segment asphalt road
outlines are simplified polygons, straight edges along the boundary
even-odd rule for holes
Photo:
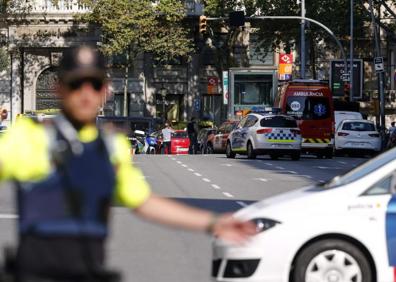
[[[318,159],[307,157],[295,162],[287,159],[275,161],[263,157],[255,160],[248,160],[244,157],[233,159],[226,159],[224,155],[169,156],[159,155],[137,155],[134,159],[134,164],[141,168],[146,179],[157,194],[176,199],[189,204],[219,212],[231,212],[237,210],[250,203],[277,194],[319,182],[323,182],[356,166],[368,159],[352,158],[336,158],[332,160]],[[152,282],[156,281],[167,282],[210,282],[211,239],[205,235],[171,229],[142,221],[125,208],[115,207],[113,211],[112,231],[110,241],[108,245],[109,265],[122,271],[126,282]],[[11,188],[6,185],[0,192],[0,246],[14,243],[15,221]]]

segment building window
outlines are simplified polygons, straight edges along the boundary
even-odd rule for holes
[[[235,80],[234,87],[234,105],[263,105],[268,106],[272,105],[273,101],[272,89],[273,87],[273,75],[259,74],[236,74],[234,80]]]

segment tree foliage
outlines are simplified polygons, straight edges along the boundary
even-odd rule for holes
[[[230,11],[244,9],[247,16],[259,15],[264,16],[301,16],[301,6],[298,1],[280,0],[205,0],[205,14],[216,17],[227,17]],[[250,23],[257,39],[256,51],[261,52],[264,57],[266,51],[275,50],[283,45],[287,52],[291,49],[298,50],[300,45],[300,20],[258,20],[250,19]],[[306,16],[320,22],[330,28],[343,45],[348,54],[350,27],[350,2],[342,0],[305,0]],[[371,19],[367,1],[358,1],[354,0],[354,27],[355,51],[356,57],[367,57],[371,56],[373,32],[370,27]],[[310,52],[311,67],[315,67],[315,58],[328,55],[330,52],[334,57],[338,56],[340,50],[336,43],[328,33],[320,27],[314,24],[306,23],[306,38]],[[374,0],[376,11],[381,7],[386,16],[396,18],[395,9],[396,1]],[[382,22],[376,13],[377,22],[386,33],[389,38],[395,38],[395,21]],[[235,32],[242,32],[238,30],[230,30],[229,38],[235,37]],[[222,25],[227,26],[226,21]]]
[[[92,12],[84,16],[83,19],[100,27],[102,35],[102,48],[105,53],[110,54],[121,54],[128,50],[133,54],[146,53],[152,53],[157,60],[167,61],[182,56],[186,56],[192,49],[192,44],[188,35],[188,30],[183,28],[182,21],[185,15],[184,7],[180,1],[176,0],[162,0],[155,2],[148,0],[86,0],[87,4],[91,7]]]
[[[0,72],[6,69],[10,66],[9,57],[9,56],[5,48],[4,47],[0,47]]]

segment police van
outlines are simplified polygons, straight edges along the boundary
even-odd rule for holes
[[[258,155],[269,155],[273,160],[285,155],[289,156],[294,160],[299,160],[301,152],[301,133],[296,121],[293,117],[281,114],[261,112],[263,113],[251,113],[245,116],[239,123],[236,128],[232,131],[228,137],[226,148],[226,154],[227,158],[234,158],[236,154],[244,154],[250,159],[254,159]]]

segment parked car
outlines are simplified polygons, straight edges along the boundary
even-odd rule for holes
[[[172,132],[171,141],[171,153],[180,155],[181,154],[188,154],[190,143],[189,137],[188,136],[187,131],[183,130],[176,130],[173,134]]]
[[[217,152],[224,153],[226,149],[227,140],[230,133],[233,129],[235,129],[239,122],[240,121],[227,121],[222,124],[221,124],[214,137],[213,144],[213,148],[214,152]]]
[[[203,154],[211,154],[215,151],[213,149],[214,138],[217,131],[216,129],[212,128],[202,128],[198,133],[197,141],[198,145],[198,150]]]
[[[189,137],[188,136],[187,131],[183,130],[175,130],[175,131],[171,136],[171,154],[175,154],[180,155],[188,154],[190,143]],[[161,132],[162,131],[158,131],[152,135],[156,137],[157,143],[157,151],[156,149],[157,154],[159,154],[163,153],[163,136]]]
[[[396,147],[359,166],[341,176],[338,176],[324,184],[315,185],[290,192],[257,202],[238,211],[234,217],[244,221],[253,221],[257,227],[257,234],[241,246],[218,239],[213,242],[213,266],[212,271],[213,281],[231,282],[256,281],[296,282],[305,281],[329,281],[350,282],[395,281],[396,267]]]
[[[294,160],[299,160],[301,152],[301,144],[302,140],[300,130],[295,119],[293,117],[281,114],[270,114],[264,113],[260,114],[256,113],[254,114],[249,114],[242,119],[234,130],[229,134],[226,147],[226,154],[227,158],[234,158],[236,154],[246,154],[249,159],[254,159],[258,155],[262,155],[266,154],[270,155],[271,159],[276,159],[281,156],[288,155]]]
[[[335,138],[335,148],[337,152],[363,152],[368,153],[375,154],[381,150],[381,140],[380,135],[375,126],[374,122],[366,120],[343,120],[339,126]]]

